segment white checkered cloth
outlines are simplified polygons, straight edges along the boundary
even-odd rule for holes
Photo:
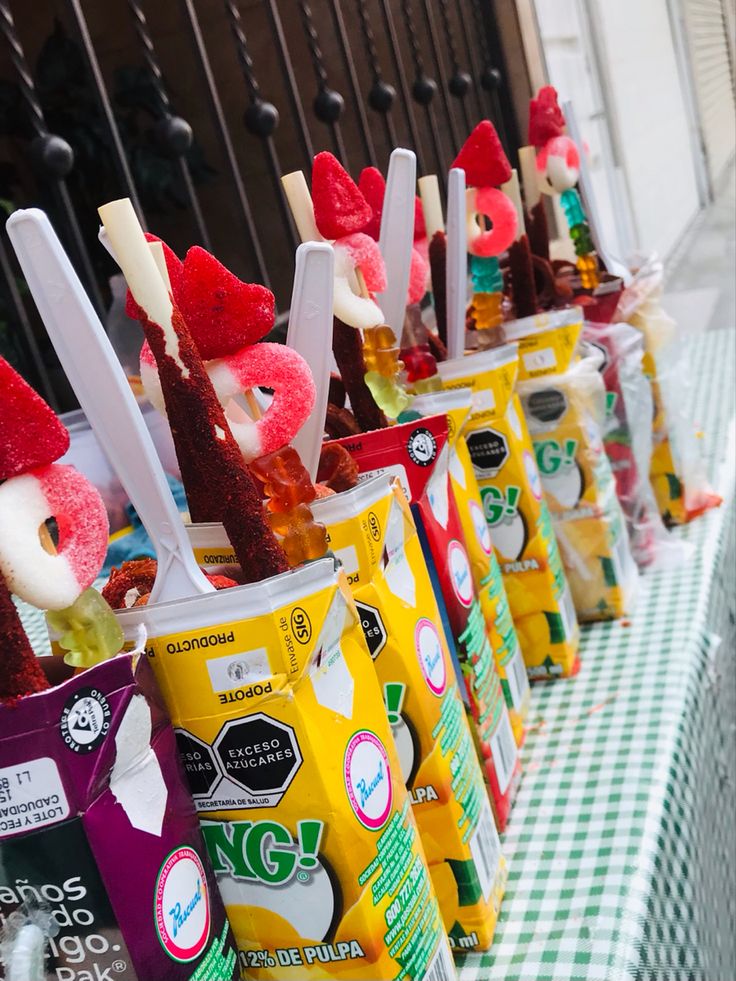
[[[489,952],[459,958],[461,981],[716,981],[736,979],[736,744],[736,564],[734,558],[734,373],[736,332],[705,333],[692,341],[693,387],[686,395],[691,418],[702,428],[710,475],[725,504],[674,534],[694,544],[694,554],[679,568],[648,573],[642,578],[637,608],[629,622],[592,625],[583,631],[580,674],[572,679],[534,686],[529,731],[523,751],[524,779],[503,844],[509,863],[509,883],[493,945]]]

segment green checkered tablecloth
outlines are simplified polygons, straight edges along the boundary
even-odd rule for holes
[[[613,622],[584,629],[578,677],[533,688],[529,733],[523,750],[524,778],[503,844],[509,863],[509,883],[493,945],[489,953],[464,955],[460,963],[460,980],[557,981],[732,981],[736,976],[736,630],[736,571],[734,553],[734,374],[736,333],[723,331],[691,339],[694,386],[685,394],[690,418],[702,427],[710,475],[725,504],[676,533],[695,547],[686,566],[643,575],[637,609],[628,626]]]

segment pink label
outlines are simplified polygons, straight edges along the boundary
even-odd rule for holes
[[[210,932],[210,912],[208,891],[204,867],[197,853],[190,847],[182,846],[168,856],[161,868],[156,883],[154,907],[156,926],[160,941],[167,954],[176,961],[187,962],[196,959],[205,948]]]
[[[351,738],[346,749],[344,760],[344,777],[347,793],[353,810],[361,824],[371,830],[379,830],[386,822],[391,812],[393,799],[389,761],[385,748],[379,738],[373,733],[367,730],[362,730],[355,733]]]

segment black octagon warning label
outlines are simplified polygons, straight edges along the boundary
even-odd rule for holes
[[[230,783],[247,792],[261,806],[275,806],[289,787],[302,763],[302,757],[294,730],[289,726],[262,713],[256,713],[247,717],[226,722],[218,735],[213,746],[220,768]],[[225,790],[221,786],[220,795]]]
[[[509,455],[509,449],[506,437],[503,433],[490,429],[482,429],[470,433],[467,439],[467,443],[473,465],[477,473],[482,476],[494,476],[500,471]]]

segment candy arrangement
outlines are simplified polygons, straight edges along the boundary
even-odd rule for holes
[[[718,501],[675,456],[668,429],[668,372],[655,269],[644,265],[625,292],[597,254],[578,188],[580,150],[568,136],[555,91],[547,86],[531,101],[528,147],[519,152],[521,183],[490,120],[478,123],[449,170],[446,219],[436,176],[417,177],[413,152],[395,149],[386,174],[369,166],[354,177],[327,151],[313,157],[309,186],[300,170],[281,178],[300,238],[286,345],[263,341],[274,325],[274,297],[266,287],[242,281],[196,244],[182,258],[141,226],[128,199],[101,206],[101,238],[128,281],[127,314],[143,326],[140,384],[171,429],[188,509],[179,515],[121,366],[46,216],[32,210],[11,216],[8,232],[59,359],[152,541],[148,557],[133,552],[98,583],[108,544],[107,516],[100,494],[80,473],[59,462],[70,445],[64,425],[7,362],[0,360],[0,617],[7,644],[0,676],[0,769],[25,767],[39,786],[58,785],[63,806],[45,821],[0,831],[0,853],[41,889],[78,873],[95,895],[94,923],[106,923],[139,981],[217,978],[452,981],[453,954],[491,947],[508,871],[499,835],[513,818],[533,681],[567,678],[579,670],[580,623],[631,615],[641,567],[684,558],[669,542],[662,520],[683,522]],[[1,898],[0,954],[7,978],[29,956],[52,971],[67,964],[54,908]],[[55,656],[38,657],[22,627],[18,600],[45,612]],[[541,194],[558,198],[575,261],[552,259],[551,227]],[[126,846],[133,875],[111,868],[106,849],[112,833]],[[84,967],[99,974],[111,965],[92,951]],[[40,733],[44,753],[30,749],[29,734]]]

